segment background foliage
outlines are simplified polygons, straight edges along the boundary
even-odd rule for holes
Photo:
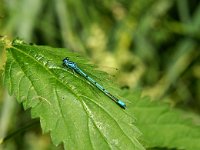
[[[200,52],[199,48],[200,38],[200,4],[198,0],[164,0],[156,1],[136,0],[132,1],[128,0],[94,0],[96,1],[87,0],[83,1],[79,0],[59,0],[55,1],[25,0],[1,0],[0,11],[0,35],[7,35],[12,38],[18,36],[29,42],[57,47],[67,47],[73,51],[81,53],[100,66],[117,68],[120,70],[113,73],[121,88],[127,88],[132,91],[136,89],[142,89],[142,95],[149,95],[153,99],[166,102],[185,111],[199,124],[200,102]],[[1,78],[0,83],[0,109],[7,117],[1,117],[0,123],[6,130],[6,127],[13,130],[18,128],[30,119],[29,113],[25,114],[5,91]],[[17,135],[24,138],[33,138],[22,146],[18,136],[7,146],[20,148],[37,144],[42,148],[53,147],[48,145],[49,141],[48,136],[38,138],[40,129],[36,127],[28,133]],[[5,52],[0,50],[0,70],[5,62]],[[18,117],[13,119],[11,116],[17,113]]]

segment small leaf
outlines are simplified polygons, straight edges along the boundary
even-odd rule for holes
[[[108,149],[133,149],[140,150],[144,149],[137,139],[140,133],[134,125],[134,121],[133,114],[128,109],[124,110],[122,109],[102,93],[93,87],[82,77],[68,69],[63,67],[62,62],[63,58],[68,57],[75,62],[86,72],[110,91],[116,93],[114,89],[109,86],[112,86],[98,79],[98,73],[93,66],[89,65],[84,59],[65,49],[55,48],[44,46],[28,45],[19,40],[15,40],[10,48],[7,48],[7,60],[5,70],[5,81],[10,93],[16,96],[18,102],[22,103],[25,109],[31,108],[32,117],[40,117],[41,126],[44,132],[50,132],[53,143],[57,145],[63,142],[65,149],[93,149],[97,150]],[[106,75],[101,74],[101,79],[106,78]]]
[[[129,99],[133,99],[135,104],[130,107],[130,109],[135,112],[134,113],[137,118],[137,122],[136,123],[138,128],[142,131],[143,135],[142,137],[146,147],[151,148],[155,147],[166,148],[174,148],[184,150],[199,150],[200,148],[200,127],[199,125],[195,125],[191,120],[187,119],[186,118],[185,112],[183,112],[177,109],[173,108],[171,108],[167,105],[163,103],[156,101],[150,101],[149,97],[143,98],[142,99],[140,94],[137,95],[136,93],[124,92],[124,95]]]

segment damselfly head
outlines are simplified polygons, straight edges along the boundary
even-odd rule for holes
[[[69,60],[69,58],[67,57],[63,59],[63,65],[66,66],[68,64]]]
[[[69,63],[70,61],[68,57],[67,57],[63,59],[63,63]]]

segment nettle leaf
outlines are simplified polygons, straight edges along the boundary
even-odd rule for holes
[[[156,101],[152,101],[147,97],[141,98],[141,95],[137,93],[132,94],[128,91],[123,93],[126,98],[134,100],[134,104],[129,107],[134,113],[137,119],[136,124],[143,134],[142,138],[146,148],[152,148],[156,147],[165,148],[173,148],[183,150],[200,150],[200,126],[196,124],[190,119],[188,117],[186,113],[180,110],[173,108],[171,108],[166,104]]]
[[[5,82],[11,94],[16,96],[18,102],[22,103],[25,109],[31,108],[31,113],[33,118],[39,117],[43,132],[50,132],[52,140],[55,145],[62,143],[64,144],[65,149],[93,149],[97,150],[108,149],[131,149],[140,150],[144,149],[137,139],[140,134],[134,124],[133,112],[128,109],[124,110],[117,105],[106,96],[88,83],[85,79],[68,69],[63,67],[62,62],[63,58],[68,57],[75,62],[86,72],[111,92],[118,93],[116,89],[112,88],[105,79],[106,78],[106,74],[96,70],[93,66],[89,64],[83,59],[76,54],[72,53],[65,49],[55,48],[44,46],[30,45],[26,44],[19,40],[15,40],[12,45],[7,50],[7,60],[5,70]],[[129,103],[126,99],[125,102]]]

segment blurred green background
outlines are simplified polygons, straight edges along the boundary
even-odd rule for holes
[[[200,0],[161,0],[157,1],[153,0],[73,0],[59,0],[55,1],[47,0],[0,0],[0,35],[7,36],[11,39],[19,37],[27,42],[56,47],[65,47],[86,57],[102,68],[117,68],[118,70],[111,73],[121,88],[125,88],[130,90],[141,89],[143,95],[148,95],[153,100],[158,100],[167,102],[174,106],[189,112],[200,114],[200,21]],[[24,114],[23,109],[15,103],[12,97],[9,97],[3,85],[1,76],[0,83],[0,108],[1,116],[0,124],[2,132],[0,136],[2,136],[11,130],[16,129],[23,125],[18,123],[23,123],[30,119],[30,113]],[[22,148],[33,145],[32,150],[36,143],[42,147],[41,149],[48,149],[52,146],[47,146],[44,141],[49,142],[48,136],[43,136],[38,138],[39,131],[34,128],[31,132],[24,134],[17,135],[18,138],[7,143],[7,147]],[[2,69],[5,62],[5,49],[0,49],[0,69]],[[24,139],[28,137],[34,139],[33,142],[21,144],[20,138]],[[107,69],[112,71],[113,69]]]

